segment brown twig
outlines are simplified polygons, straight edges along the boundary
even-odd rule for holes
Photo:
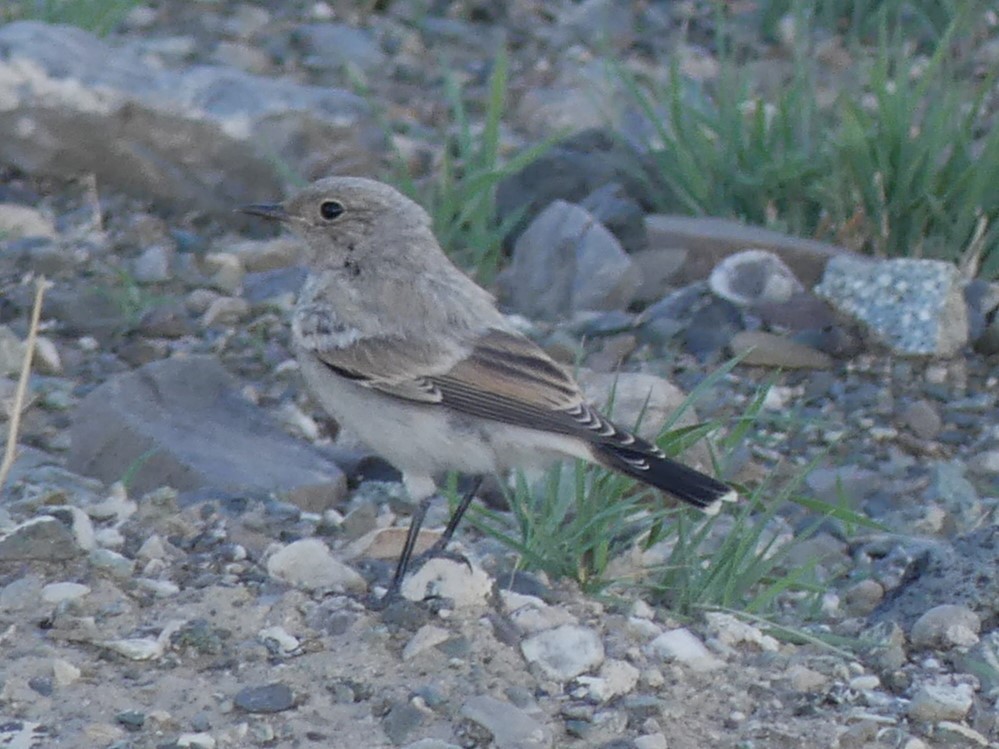
[[[26,396],[41,315],[42,304],[47,283],[44,277],[39,277],[36,282],[36,292],[32,310],[29,330],[26,342],[26,349],[23,359],[8,430],[7,440],[2,463],[0,463],[0,490],[2,490],[15,460],[16,454],[17,437],[19,430],[22,410]]]

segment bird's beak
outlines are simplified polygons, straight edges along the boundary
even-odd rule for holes
[[[288,213],[282,204],[277,203],[273,204],[251,204],[235,209],[239,212],[260,217],[271,220],[280,221],[286,221],[290,218]]]

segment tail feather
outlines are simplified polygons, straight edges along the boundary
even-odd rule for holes
[[[721,503],[735,501],[738,495],[730,486],[699,471],[665,456],[658,447],[636,437],[631,444],[622,444],[616,441],[592,443],[594,459],[604,466],[659,489],[709,514],[717,514]]]

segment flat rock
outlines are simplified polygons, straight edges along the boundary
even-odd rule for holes
[[[722,667],[724,663],[710,652],[702,642],[686,628],[679,628],[662,633],[645,647],[650,653],[667,661],[676,661],[683,664],[696,671],[706,672]]]
[[[742,356],[742,364],[775,367],[791,369],[829,369],[832,365],[832,359],[828,354],[783,336],[759,330],[755,331],[741,331],[734,334],[728,344],[733,356]]]
[[[521,649],[528,662],[538,665],[547,676],[557,681],[567,681],[600,665],[604,659],[603,643],[598,633],[590,628],[570,624],[548,630],[527,638],[521,644]]]
[[[0,562],[36,560],[49,561],[64,561],[72,559],[82,553],[70,528],[58,519],[50,516],[43,516],[27,520],[0,536]]]
[[[511,265],[500,279],[504,299],[518,312],[532,318],[558,319],[582,310],[610,310],[624,308],[632,301],[639,284],[636,268],[615,237],[583,207],[557,199],[530,224],[515,244]]]
[[[362,97],[330,86],[309,86],[258,76],[227,67],[202,65],[178,69],[157,68],[146,61],[138,50],[116,47],[76,27],[20,21],[0,26],[0,132],[0,159],[29,173],[69,177],[94,173],[99,183],[155,199],[160,204],[215,212],[221,219],[235,220],[232,207],[281,195],[282,167],[312,177],[331,172],[369,173],[374,162],[372,137],[382,138]],[[309,161],[322,152],[322,164]]]
[[[461,707],[461,716],[481,726],[489,732],[497,749],[543,749],[553,746],[553,736],[546,726],[520,708],[487,695],[481,695],[468,699]]]
[[[312,505],[334,506],[346,493],[346,478],[337,466],[309,444],[291,438],[259,409],[240,396],[238,384],[212,356],[194,356],[153,362],[133,371],[115,376],[87,395],[75,410],[71,432],[72,444],[68,461],[73,470],[113,483],[133,469],[130,489],[138,495],[166,485],[181,491],[212,489],[228,492],[287,495],[291,501],[305,496]]]
[[[901,259],[875,260],[841,256],[829,262],[821,283],[815,289],[815,293],[826,300],[840,312],[866,327],[871,334],[895,353],[904,356],[953,356],[968,343],[969,335],[968,313],[959,272],[952,264],[941,261],[922,259]]]
[[[328,590],[362,592],[366,587],[363,578],[351,568],[334,557],[324,543],[318,539],[302,539],[287,545],[272,555],[267,562],[267,572],[274,577],[306,590]]]
[[[749,248],[771,251],[780,257],[803,284],[809,287],[821,279],[830,258],[849,254],[847,250],[839,246],[793,236],[721,218],[653,214],[646,217],[647,247],[652,248],[685,248],[689,250],[688,260],[676,281],[677,285],[707,278],[718,263],[724,258]]]

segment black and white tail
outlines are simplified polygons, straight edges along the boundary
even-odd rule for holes
[[[591,443],[594,460],[604,466],[661,490],[709,514],[717,514],[722,502],[735,502],[738,494],[728,485],[668,457],[656,446],[617,427],[614,435],[608,435],[607,439]]]

